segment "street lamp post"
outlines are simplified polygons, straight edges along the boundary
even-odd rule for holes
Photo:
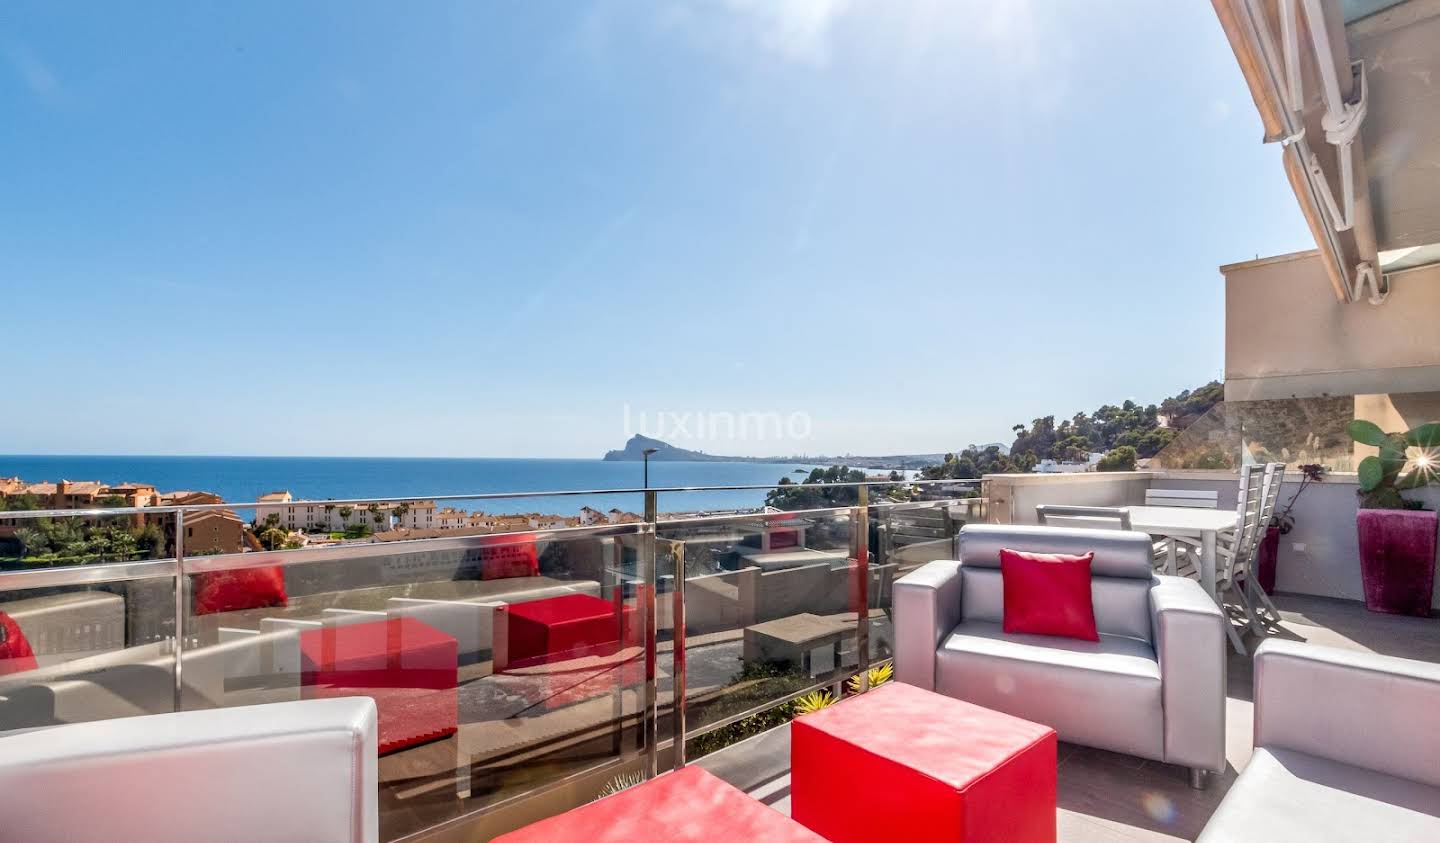
[[[652,448],[646,448],[642,451],[643,465],[643,487],[649,489],[648,474],[648,461],[651,455],[657,452],[658,448],[650,447]]]

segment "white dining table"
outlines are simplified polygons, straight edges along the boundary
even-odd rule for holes
[[[1131,530],[1147,533],[1155,537],[1165,536],[1195,538],[1200,541],[1201,551],[1198,566],[1201,584],[1210,595],[1215,596],[1217,572],[1217,538],[1219,534],[1235,530],[1238,525],[1238,515],[1234,510],[1160,506],[1129,506]]]

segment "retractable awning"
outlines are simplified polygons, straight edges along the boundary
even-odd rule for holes
[[[1212,0],[1262,118],[1267,142],[1282,143],[1287,174],[1321,252],[1335,293],[1341,301],[1380,304],[1388,293],[1390,275],[1440,261],[1440,0]]]

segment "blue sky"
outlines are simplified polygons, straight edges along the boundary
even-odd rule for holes
[[[719,454],[925,452],[1008,438],[1011,424],[1130,398],[1150,402],[1223,374],[1222,264],[1313,246],[1208,3],[745,0],[383,4],[347,3],[8,3],[0,9],[0,273],[8,363],[0,452],[529,456],[598,456],[656,413],[804,415],[806,438],[676,441]]]

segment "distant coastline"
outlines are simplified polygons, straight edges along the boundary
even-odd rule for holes
[[[644,461],[644,450],[654,449],[649,458],[651,462],[712,462],[755,463],[776,465],[785,464],[816,466],[844,465],[853,468],[876,470],[910,470],[943,463],[944,453],[873,456],[808,456],[804,455],[757,457],[723,456],[678,447],[658,439],[636,434],[621,449],[608,451],[603,457],[603,461],[616,462]]]

